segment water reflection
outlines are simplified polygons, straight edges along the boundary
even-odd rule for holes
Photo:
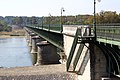
[[[29,49],[27,45],[27,43],[25,39],[26,38],[20,38],[14,37],[16,38],[0,38],[0,67],[11,67],[26,66],[31,66],[32,64],[31,55],[30,57]]]

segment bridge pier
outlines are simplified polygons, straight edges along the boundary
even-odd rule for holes
[[[37,43],[41,41],[40,39],[42,39],[38,36],[33,36],[32,39],[32,46],[31,53],[37,53]]]
[[[26,32],[26,39],[28,43],[30,53],[32,53],[31,55],[32,59],[32,64],[35,64],[37,59],[37,54],[32,54],[34,53],[38,53],[37,52],[36,42],[38,41],[38,36],[36,36],[36,34],[29,30],[30,29],[25,28]]]
[[[26,31],[25,32],[26,40],[28,43],[29,46],[30,38],[30,33],[32,33],[32,31],[30,31],[26,28],[25,29]]]
[[[107,67],[107,63],[106,58],[103,52],[99,47],[94,44],[91,43],[90,46],[90,51],[91,49],[90,54],[90,61],[91,65],[90,63],[91,73],[91,80],[100,80],[105,77],[108,77]]]
[[[39,43],[37,43],[38,50],[37,57],[37,61],[35,65],[36,66],[42,65],[45,64],[52,64],[59,63],[59,55],[57,53],[57,48],[51,44],[46,41],[42,41]]]
[[[32,37],[35,36],[36,36],[36,34],[32,32],[32,33],[29,34],[29,42],[28,46],[30,47],[30,51],[31,51],[32,45]]]
[[[32,41],[31,52],[33,63],[33,65],[36,64],[37,60],[37,55],[38,57],[37,53],[38,53],[37,43],[42,41],[45,40],[38,36],[32,36]]]
[[[40,37],[38,36],[34,36],[30,37],[32,38],[32,42],[31,45],[32,43],[31,49],[31,53],[33,66],[36,62],[37,60],[37,47],[36,43],[38,42]]]

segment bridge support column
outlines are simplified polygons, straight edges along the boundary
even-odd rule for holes
[[[36,63],[37,59],[37,47],[36,43],[38,42],[39,38],[39,36],[32,36],[32,42],[31,51],[32,61],[33,65]]]
[[[41,41],[40,40],[40,37],[38,36],[33,36],[32,39],[32,46],[31,53],[37,53],[37,44],[36,46],[37,42]]]
[[[107,68],[106,70],[107,63],[104,53],[102,52],[100,48],[93,44],[90,44],[91,51],[90,54],[90,61],[91,65],[90,63],[91,68],[90,66],[91,70],[91,80],[100,80],[103,78],[101,77],[106,77],[107,75]]]
[[[30,30],[29,32],[26,28],[26,34],[25,32],[26,38],[27,43],[28,41],[28,45],[29,45],[30,39],[30,33],[32,33]]]
[[[46,41],[42,41],[39,43],[37,43],[38,48],[37,59],[37,64],[36,62],[35,66],[38,66],[42,64],[52,64],[59,63],[59,55],[57,53],[57,48],[54,46],[50,44]]]
[[[31,51],[33,66],[37,61],[37,54],[38,52],[37,47],[37,43],[42,41],[45,40],[38,36],[32,36],[32,42]]]
[[[26,41],[29,42],[29,35],[28,31],[25,31]]]
[[[36,35],[35,33],[30,33],[29,42],[28,46],[30,47],[30,51],[31,51],[32,43],[32,37]]]

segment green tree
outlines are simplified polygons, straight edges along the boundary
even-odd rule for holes
[[[108,23],[120,23],[120,13],[119,16],[116,12],[108,11],[101,11],[101,12],[96,14],[96,22],[97,24]],[[87,24],[93,24],[94,16],[89,16],[89,18],[84,22]]]
[[[11,29],[11,27],[6,24],[8,23],[4,22],[6,21],[0,20],[0,31],[10,31]]]
[[[89,16],[89,18],[85,20],[85,22],[83,23],[88,24],[93,24],[93,19],[94,17],[93,16]]]
[[[23,21],[22,17],[15,17],[13,20],[13,24],[17,25],[21,25],[23,22]]]

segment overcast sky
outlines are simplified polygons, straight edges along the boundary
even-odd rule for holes
[[[93,14],[93,1],[95,0],[0,0],[0,16],[48,16],[49,14],[49,13],[53,16],[60,16],[61,8],[62,7],[64,7],[65,11],[63,14],[64,15],[70,15],[87,14]],[[99,2],[96,0],[97,4],[96,5],[96,12],[100,12],[101,10],[108,11],[118,11],[116,12],[120,13],[120,0],[101,0],[101,2]]]

